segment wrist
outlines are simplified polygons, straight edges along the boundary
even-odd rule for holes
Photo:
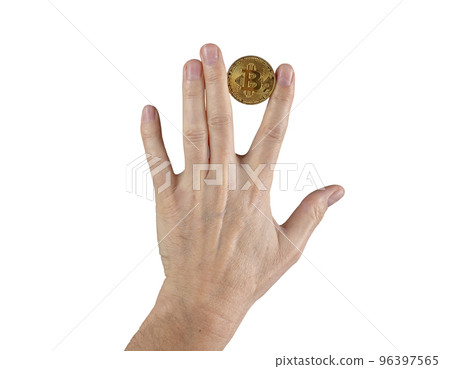
[[[167,279],[161,289],[154,307],[125,350],[222,350],[233,336],[249,307],[244,304],[236,304],[229,299],[210,297],[206,294],[201,296],[194,293],[180,294]]]

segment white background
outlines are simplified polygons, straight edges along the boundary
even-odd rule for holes
[[[449,7],[446,1],[405,0],[396,8],[398,1],[201,1],[55,1],[2,2],[0,9],[1,56],[0,60],[1,240],[0,273],[1,281],[0,350],[9,367],[43,368],[116,367],[232,367],[273,368],[277,356],[339,355],[377,360],[378,355],[440,355],[441,368],[449,368],[449,215],[450,196],[449,155],[450,94]],[[181,129],[181,69],[186,60],[199,57],[199,48],[208,41],[220,45],[227,67],[237,58],[253,53],[269,61],[274,68],[286,61],[296,70],[296,96],[288,133],[278,162],[313,163],[325,184],[341,183],[346,189],[346,197],[331,208],[309,243],[305,253],[327,280],[303,258],[252,308],[224,353],[123,353],[124,348],[152,306],[164,276],[156,250],[119,284],[156,244],[154,203],[125,191],[125,165],[143,153],[139,133],[140,109],[150,101],[167,117],[162,121],[165,141],[176,171],[183,170],[182,136],[173,125]],[[233,101],[236,149],[246,153],[266,105],[246,106]],[[298,174],[292,174],[290,191],[273,190],[273,215],[281,223],[309,191],[297,192],[292,189]]]

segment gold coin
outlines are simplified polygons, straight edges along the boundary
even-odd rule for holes
[[[238,101],[245,104],[258,104],[268,99],[275,87],[275,74],[272,68],[268,62],[261,58],[256,56],[245,56],[235,61],[230,67],[227,74],[228,84],[228,88],[231,95]]]

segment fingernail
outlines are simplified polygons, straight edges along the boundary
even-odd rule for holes
[[[290,86],[292,82],[294,73],[292,67],[291,67],[287,65],[282,65],[278,68],[277,75],[277,83],[283,86]]]
[[[219,55],[217,46],[212,44],[207,44],[203,46],[202,51],[202,57],[205,63],[209,65],[211,65],[215,63],[218,59]]]
[[[329,198],[327,203],[329,207],[341,199],[344,195],[344,191],[343,189],[339,189],[337,190],[331,194]]]
[[[201,63],[197,61],[191,61],[187,63],[186,68],[186,78],[189,80],[195,80],[200,79],[202,74],[202,70]]]
[[[144,123],[148,123],[154,120],[156,116],[156,111],[155,107],[151,106],[152,105],[148,105],[144,107],[142,114],[142,122]]]

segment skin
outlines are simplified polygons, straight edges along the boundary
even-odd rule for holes
[[[234,150],[232,109],[227,84],[226,70],[220,49],[216,45],[206,44],[200,50],[201,60],[190,60],[185,64],[183,72],[183,123],[185,162],[185,171],[175,176],[170,165],[159,173],[153,169],[158,166],[149,161],[154,157],[169,161],[163,142],[158,111],[152,106],[143,107],[141,132],[156,189],[163,185],[169,175],[171,186],[156,195],[157,230],[159,249],[166,277],[154,307],[128,345],[126,350],[223,350],[230,340],[250,307],[299,259],[312,232],[320,222],[329,206],[341,199],[344,194],[343,187],[333,185],[315,191],[305,198],[284,224],[278,225],[271,215],[270,191],[273,175],[267,164],[258,176],[267,190],[260,189],[254,183],[246,190],[241,189],[250,177],[240,164],[249,164],[253,171],[261,164],[276,163],[287,125],[294,94],[295,77],[292,67],[287,64],[280,65],[276,72],[277,84],[267,106],[261,125],[247,154],[238,156]],[[217,178],[214,170],[200,172],[201,190],[193,189],[193,164],[237,164],[236,189],[231,191],[228,185],[228,170],[223,170],[223,185],[206,185],[203,180]]]

